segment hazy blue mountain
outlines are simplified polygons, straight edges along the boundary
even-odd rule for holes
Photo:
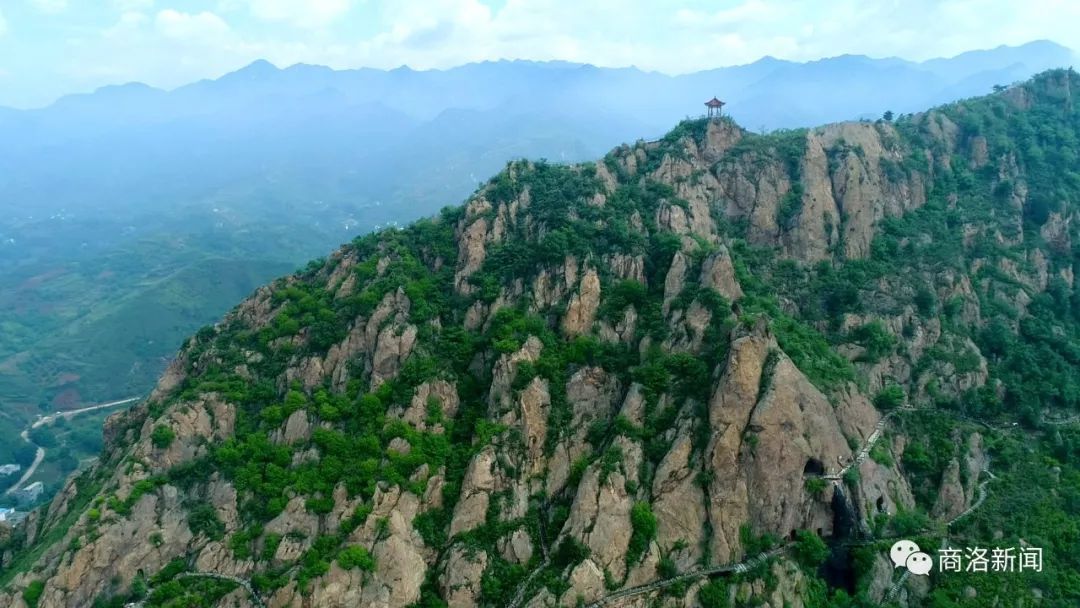
[[[168,92],[134,82],[63,98],[43,109],[20,111],[0,108],[0,304],[0,405],[0,409],[65,403],[121,397],[146,385],[182,336],[219,317],[231,300],[205,298],[196,287],[200,275],[228,281],[230,295],[241,294],[275,274],[370,229],[410,220],[456,202],[514,157],[575,161],[597,157],[620,142],[657,137],[681,118],[701,114],[704,100],[718,95],[739,123],[769,130],[914,111],[949,100],[977,95],[1051,67],[1071,64],[1071,50],[1043,41],[922,62],[847,55],[802,64],[768,57],[749,64],[674,76],[631,68],[612,69],[567,62],[504,61],[477,63],[446,70],[376,69],[335,70],[313,65],[276,66],[261,60],[217,79],[199,81]],[[110,331],[124,331],[124,319],[153,319],[132,339],[107,341],[97,367],[84,361]]]

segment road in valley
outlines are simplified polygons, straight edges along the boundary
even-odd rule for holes
[[[22,487],[32,476],[45,457],[45,449],[32,443],[29,437],[29,432],[33,429],[49,424],[60,418],[69,419],[80,414],[125,404],[139,400],[141,396],[129,398],[77,409],[58,412],[45,416],[40,416],[27,428],[20,433],[20,437],[25,441],[36,447],[35,459],[16,484],[4,492],[5,496],[9,495]]]

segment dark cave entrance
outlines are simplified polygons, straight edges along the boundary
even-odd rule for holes
[[[809,458],[805,464],[803,472],[804,476],[823,476],[825,473],[825,469],[823,463],[819,460],[815,458]]]
[[[854,540],[860,536],[859,515],[845,495],[842,486],[836,486],[831,503],[833,518],[833,534],[826,540],[830,548],[830,554],[821,568],[820,574],[830,588],[840,588],[851,594],[855,594],[856,578],[850,546],[847,541]]]

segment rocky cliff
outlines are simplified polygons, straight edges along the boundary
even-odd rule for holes
[[[917,419],[887,425],[882,410],[943,407],[978,397],[1004,410],[1016,393],[979,332],[990,326],[1017,335],[1032,307],[1055,290],[1073,291],[1073,208],[1066,197],[1054,200],[1033,225],[1031,207],[1046,204],[1046,188],[1029,182],[1030,152],[1014,146],[992,121],[1034,120],[1071,104],[1075,75],[1062,71],[988,98],[887,122],[847,123],[768,135],[751,134],[726,119],[687,121],[662,140],[622,146],[594,165],[560,166],[523,161],[512,163],[464,204],[406,228],[367,236],[257,292],[218,324],[191,337],[146,403],[108,420],[106,450],[97,466],[74,478],[30,527],[34,536],[5,560],[9,583],[0,604],[23,607],[28,588],[40,608],[131,602],[201,601],[220,606],[573,606],[602,601],[625,606],[821,606],[837,589],[883,603],[891,571],[830,575],[821,561],[848,541],[886,539],[903,528],[893,518],[926,512],[928,521],[952,519],[973,504],[986,455],[981,435],[961,426],[935,444]],[[773,546],[790,550],[736,571],[678,578],[742,562]],[[915,605],[926,589],[913,588],[901,601]]]

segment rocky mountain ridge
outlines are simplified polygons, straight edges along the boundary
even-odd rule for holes
[[[623,606],[822,606],[844,594],[882,603],[893,571],[885,555],[869,553],[861,573],[826,560],[844,558],[847,543],[909,531],[911,517],[948,519],[971,506],[988,453],[981,432],[958,426],[934,444],[918,417],[893,427],[858,466],[847,467],[887,410],[909,403],[927,410],[979,403],[984,415],[1022,415],[1030,406],[985,329],[1023,335],[1032,308],[1073,287],[1071,176],[1050,184],[1018,135],[1029,118],[1074,133],[1075,73],[1060,70],[990,97],[903,118],[756,135],[725,119],[686,121],[661,140],[618,147],[600,162],[571,166],[515,161],[466,201],[433,219],[366,237],[255,293],[218,324],[188,341],[146,402],[109,420],[102,462],[77,478],[27,525],[22,551],[8,551],[6,605],[52,607],[139,601],[150,607],[183,600],[244,607],[255,601],[248,590],[218,579],[178,585],[181,571],[211,573],[248,581],[266,606],[573,606],[703,567],[737,562],[788,540],[796,550],[728,578],[704,578],[612,603]],[[929,589],[915,579],[898,601],[918,606]],[[1037,401],[1040,407],[1070,407],[1075,393],[1065,390]]]

